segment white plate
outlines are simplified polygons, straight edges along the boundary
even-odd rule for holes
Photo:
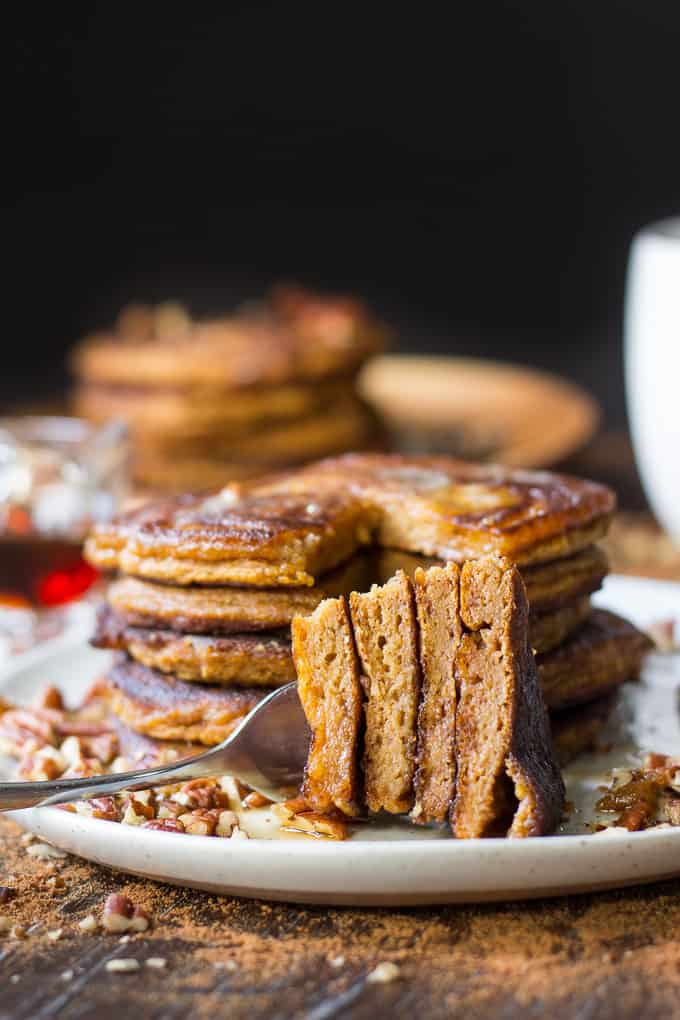
[[[562,835],[542,839],[454,841],[440,833],[419,829],[402,822],[366,825],[346,842],[270,838],[274,828],[266,813],[249,812],[254,829],[264,838],[231,840],[160,833],[88,818],[51,808],[14,812],[18,823],[62,848],[99,863],[142,876],[219,893],[301,902],[364,905],[398,905],[519,899],[635,884],[680,875],[680,829],[662,829],[630,834],[581,835],[607,768],[628,763],[635,747],[669,753],[680,751],[677,696],[680,685],[680,657],[652,655],[646,665],[642,684],[626,688],[623,714],[617,724],[619,746],[606,755],[589,756],[567,772],[568,797],[578,808]],[[106,664],[108,655],[79,644],[21,658],[0,675],[0,689],[11,699],[29,701],[45,682],[59,684],[75,700]],[[642,626],[671,615],[680,619],[680,585],[633,578],[610,577],[597,601],[628,616]]]

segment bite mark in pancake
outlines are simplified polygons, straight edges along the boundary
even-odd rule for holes
[[[375,513],[352,496],[337,494],[316,498],[302,494],[258,496],[234,499],[228,489],[195,505],[181,508],[176,514],[146,521],[129,532],[118,556],[119,567],[124,573],[182,584],[202,584],[221,583],[264,586],[313,586],[315,578],[346,560],[362,545],[369,543],[375,520]],[[86,544],[86,552],[95,565],[99,562],[97,528]]]
[[[512,470],[492,465],[476,465],[446,457],[355,454],[329,459],[279,477],[228,488],[203,502],[164,509],[155,517],[147,510],[136,528],[127,516],[119,528],[115,523],[94,529],[85,549],[94,565],[108,568],[116,564],[125,572],[157,580],[185,584],[313,585],[316,578],[351,555],[361,545],[371,542],[457,562],[496,551],[524,565],[568,557],[604,534],[615,505],[613,493],[604,486],[562,475]]]
[[[564,797],[564,787],[553,752],[547,714],[540,689],[534,659],[528,640],[528,602],[518,570],[505,559],[490,557],[463,565],[460,586],[461,617],[467,630],[462,639],[456,665],[458,700],[456,719],[456,790],[451,812],[451,827],[457,839],[499,835],[523,837],[546,834],[554,830],[560,818]]]
[[[604,485],[564,475],[471,463],[444,456],[385,454],[349,454],[315,463],[274,483],[254,484],[253,492],[308,492],[349,491],[380,510],[376,541],[382,545],[458,562],[493,552],[505,554],[519,565],[561,558],[591,543],[605,531],[615,506],[614,493]]]
[[[359,763],[363,694],[359,678],[359,670],[346,601],[343,597],[336,599],[327,599],[308,617],[295,617],[292,628],[293,651],[298,680],[298,691],[311,731],[311,741],[302,788],[302,797],[315,810],[323,813],[336,809],[349,816],[359,815],[361,804],[361,782]]]

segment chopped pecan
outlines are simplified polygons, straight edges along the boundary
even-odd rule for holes
[[[38,707],[43,708],[54,709],[60,711],[64,710],[63,698],[60,690],[56,687],[52,685],[48,685],[42,690],[38,700]]]
[[[301,797],[293,800],[274,805],[273,811],[282,822],[281,831],[288,832],[304,833],[317,838],[330,838],[338,840],[344,840],[348,834],[347,826],[340,816],[328,814],[322,814],[309,810],[307,803]]]
[[[117,756],[119,744],[117,734],[113,732],[105,732],[95,736],[82,738],[81,737],[84,748],[84,752],[87,757],[95,758],[104,764],[110,763]]]
[[[191,835],[213,835],[219,822],[221,811],[218,807],[213,809],[196,809],[190,812],[180,815],[178,820],[184,825],[185,832]]]
[[[120,894],[114,893],[107,897],[103,910],[101,923],[105,930],[112,933],[123,933],[131,930],[136,907],[129,898]]]
[[[121,820],[123,824],[134,825],[140,825],[145,821],[154,819],[155,815],[154,807],[150,804],[146,803],[137,796],[130,796],[124,803],[124,812]]]
[[[90,806],[92,817],[104,820],[115,821],[119,821],[121,817],[121,811],[114,797],[110,796],[103,796],[105,797],[93,798],[86,803]]]
[[[186,811],[183,806],[169,799],[160,799],[156,804],[156,817],[161,819],[170,818],[177,818]]]
[[[219,787],[214,780],[196,779],[183,784],[178,793],[172,795],[172,799],[190,809],[199,808],[203,809],[226,808],[230,806],[228,794]]]
[[[175,818],[157,818],[142,823],[142,828],[158,831],[177,833],[184,833],[185,831],[182,822]]]

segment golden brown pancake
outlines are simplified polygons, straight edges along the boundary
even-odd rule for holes
[[[556,648],[577,631],[580,626],[588,619],[591,611],[591,603],[589,597],[578,599],[571,605],[566,605],[551,612],[543,614],[536,614],[530,613],[529,622],[529,636],[530,644],[536,655],[548,652]]]
[[[346,600],[341,597],[337,599],[325,599],[310,617],[295,617],[292,627],[292,637],[299,696],[311,730],[311,741],[301,792],[304,799],[314,810],[322,812],[337,810],[351,817],[360,813],[362,798],[362,785],[359,766],[361,728],[363,717],[363,694],[359,677],[359,667]]]
[[[137,437],[133,463],[133,474],[141,484],[160,489],[188,487],[198,491],[217,487],[230,481],[249,478],[269,470],[292,466],[320,456],[342,452],[350,448],[377,448],[380,440],[380,431],[374,416],[356,400],[349,399],[341,402],[329,403],[323,411],[297,421],[272,423],[249,434],[233,438],[230,429],[216,432],[210,442],[194,440],[194,450],[184,439],[173,452],[171,443],[164,449],[157,450],[154,443]]]
[[[97,647],[126,651],[130,657],[141,664],[186,681],[244,686],[280,686],[295,679],[289,631],[237,634],[222,636],[182,634],[173,631],[128,626],[107,607],[99,612],[93,643]]]
[[[444,456],[413,456],[394,454],[348,454],[313,464],[282,480],[251,487],[256,492],[294,491],[305,492],[350,491],[381,511],[375,540],[381,545],[458,562],[493,552],[504,554],[520,565],[560,558],[588,545],[605,532],[616,502],[613,492],[600,484],[563,475],[510,469],[497,465],[475,464]]]
[[[566,558],[521,568],[521,572],[532,613],[539,614],[547,613],[575,603],[579,598],[591,594],[599,589],[609,570],[608,558],[600,547],[592,545]]]
[[[528,605],[525,589],[517,568],[504,558],[488,557],[464,564],[460,579],[460,614],[465,628],[456,659],[457,706],[455,740],[455,794],[451,809],[451,827],[457,839],[507,834],[512,837],[538,836],[552,832],[560,820],[564,799],[564,787],[553,751],[547,714],[528,637]]]
[[[105,421],[118,417],[128,422],[134,432],[137,443],[146,444],[151,451],[194,449],[198,440],[212,447],[218,436],[233,448],[235,441],[267,426],[279,427],[290,420],[304,419],[326,406],[348,401],[357,406],[359,401],[354,397],[352,379],[313,384],[295,383],[266,387],[254,387],[233,391],[208,387],[180,388],[157,388],[131,385],[113,386],[98,384],[82,384],[74,393],[75,408],[80,415],[94,421]]]
[[[607,557],[598,546],[590,546],[564,559],[521,567],[520,572],[525,585],[532,614],[544,614],[568,605],[573,605],[580,597],[590,594],[599,589],[609,569]],[[391,549],[380,549],[377,554],[376,566],[377,572],[376,583],[384,583],[401,568],[412,579],[417,568],[426,569],[431,566],[442,565],[442,560]]]
[[[214,635],[255,631],[269,631],[288,627],[296,614],[311,613],[323,598],[330,596],[347,595],[354,590],[367,590],[376,578],[376,568],[373,556],[369,552],[355,556],[336,569],[323,575],[314,587],[272,589],[198,586],[182,587],[123,577],[109,585],[108,598],[111,607],[129,625],[176,630],[180,632]]]
[[[110,599],[113,603],[140,606],[140,611],[117,612],[111,608],[101,611],[93,643],[98,647],[124,650],[136,661],[188,681],[231,684],[280,686],[295,679],[289,629],[285,621],[267,629],[255,626],[251,617],[241,626],[231,623],[229,612],[238,610],[232,603],[220,617],[219,608],[210,616],[189,616],[182,595],[195,595],[194,608],[217,592],[221,598],[233,591],[237,597],[241,592],[237,589],[174,589],[126,578],[111,585]],[[530,641],[535,650],[546,651],[559,644],[588,617],[590,609],[588,599],[572,607],[568,606],[540,617],[530,616]],[[286,605],[291,617],[298,613],[309,614],[324,597],[324,591],[318,588],[288,590],[291,595],[300,595],[298,599],[288,598]],[[153,616],[154,604],[161,599],[169,622],[165,625]],[[129,601],[121,597],[131,589],[134,595]],[[358,586],[348,583],[346,595]],[[269,593],[261,590],[252,593],[263,597]],[[180,609],[173,615],[173,601]],[[274,598],[286,589],[270,593]]]
[[[363,544],[372,543],[458,562],[496,551],[523,565],[569,557],[605,533],[616,502],[612,491],[596,483],[544,472],[515,471],[492,465],[476,465],[446,457],[352,454],[318,463],[275,479],[232,487],[193,505],[165,506],[155,515],[148,510],[113,523],[95,528],[85,547],[91,562],[105,569],[117,566],[126,573],[178,584],[246,584],[265,587],[313,585],[316,578],[348,557]]]
[[[547,705],[550,711],[597,699],[628,680],[637,679],[645,653],[653,647],[650,639],[629,622],[613,613],[597,609],[592,611],[587,621],[561,646],[545,654],[537,656],[538,672]]]
[[[135,731],[156,739],[215,745],[223,741],[270,690],[262,687],[250,688],[200,685],[187,683],[134,662],[122,655],[105,677],[111,711],[118,719]]]
[[[138,512],[139,525],[134,512],[123,516],[122,521],[96,527],[86,544],[86,553],[92,563],[106,570],[117,565],[125,573],[177,584],[219,584],[298,587],[314,585],[315,578],[350,558],[356,549],[369,542],[376,514],[351,495],[332,494],[319,501],[301,494],[238,498],[230,488],[202,500],[186,500],[176,507],[162,503],[156,516],[148,507]]]
[[[257,314],[242,313],[210,322],[193,322],[186,317],[172,328],[159,318],[164,309],[128,309],[114,333],[96,335],[83,342],[73,354],[73,368],[78,377],[94,383],[183,387],[240,388],[287,383],[293,380],[319,380],[356,371],[366,358],[384,348],[387,332],[359,302],[346,298],[316,296],[299,288],[275,291],[268,305]]]

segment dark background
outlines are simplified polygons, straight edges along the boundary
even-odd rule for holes
[[[95,4],[92,9],[25,7],[14,24],[5,23],[4,215],[5,285],[1,402],[33,399],[62,385],[64,352],[83,332],[111,321],[120,305],[131,299],[185,298],[198,313],[221,309],[281,277],[363,293],[399,327],[404,349],[490,355],[556,369],[586,383],[603,400],[610,425],[622,423],[621,310],[628,244],[640,224],[680,211],[679,110],[680,6],[677,1],[524,2],[464,5],[236,4],[191,6]]]

